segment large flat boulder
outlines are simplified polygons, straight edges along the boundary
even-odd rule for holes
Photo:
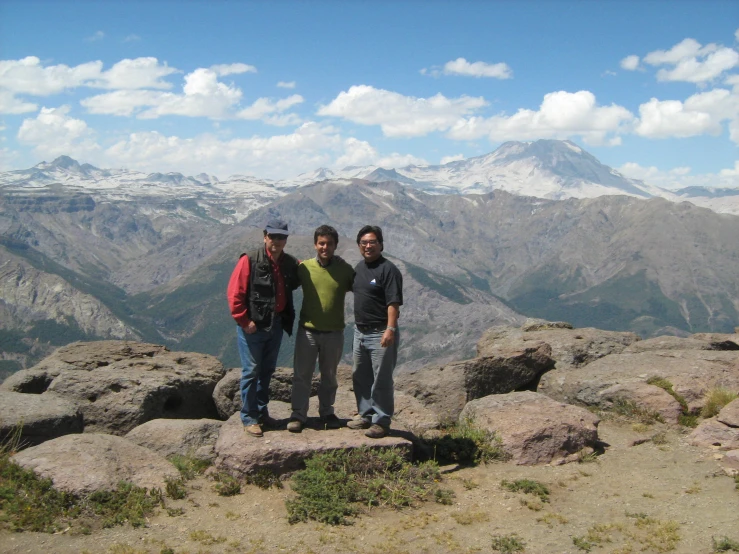
[[[36,445],[48,440],[72,433],[83,433],[83,419],[77,405],[55,394],[42,395],[27,394],[5,391],[0,391],[0,440],[7,439],[17,428],[21,430],[19,447],[24,448],[29,445]]]
[[[412,442],[393,433],[381,439],[372,439],[365,437],[364,432],[343,428],[336,430],[321,430],[306,428],[300,433],[291,433],[285,430],[267,430],[262,438],[253,437],[244,432],[239,414],[234,414],[222,427],[215,449],[217,456],[213,466],[218,470],[224,471],[239,479],[262,469],[271,471],[278,475],[295,471],[304,467],[305,460],[314,454],[363,447],[383,449],[392,447],[401,449],[410,458],[412,450]]]
[[[497,395],[492,395],[468,402],[460,415],[460,421],[472,420],[475,425],[497,433],[501,439],[503,448],[511,457],[512,462],[519,465],[560,464],[576,460],[578,452],[588,447],[595,448],[598,442],[597,427],[600,421],[594,414],[582,408],[558,402],[542,394],[528,391]]]
[[[691,433],[689,437],[690,443],[696,446],[713,447],[722,450],[734,450],[739,449],[739,428],[726,425],[722,423],[715,418],[710,418],[700,423]]]
[[[592,362],[586,366],[562,372],[552,372],[548,387],[543,392],[554,399],[565,402],[601,406],[605,399],[601,393],[614,385],[632,383],[645,383],[651,378],[661,378],[671,382],[674,391],[685,399],[691,411],[696,412],[704,405],[706,392],[718,386],[739,391],[739,351],[693,350],[653,350],[653,351],[613,354]],[[652,389],[655,394],[660,394]]]
[[[642,382],[630,382],[614,385],[605,389],[599,393],[602,399],[599,405],[609,408],[617,401],[630,402],[653,414],[658,414],[666,423],[677,424],[682,413],[682,408],[680,404],[675,398],[662,388]]]
[[[216,457],[214,447],[223,421],[211,419],[155,419],[136,427],[126,434],[125,438],[141,446],[145,447],[166,457],[177,455],[193,457],[200,460],[211,461]]]
[[[101,434],[78,434],[59,437],[13,455],[12,460],[24,468],[32,470],[42,478],[50,478],[55,488],[83,496],[101,490],[115,490],[120,481],[128,481],[139,487],[165,489],[167,479],[179,479],[179,471],[169,462],[163,456],[120,437]]]
[[[736,398],[722,408],[717,416],[718,421],[728,426],[739,428],[739,398]]]
[[[542,375],[554,367],[554,360],[550,357],[551,349],[547,344],[541,341],[531,341],[512,349],[498,347],[486,350],[486,354],[473,359],[440,366],[434,365],[399,373],[395,380],[396,389],[413,396],[442,419],[456,419],[468,401],[492,394],[503,394],[514,391],[535,390]]]
[[[632,332],[607,331],[594,328],[574,328],[560,322],[537,322],[525,324],[522,328],[506,326],[496,326],[485,331],[477,344],[477,356],[484,356],[494,354],[499,350],[514,350],[522,348],[533,342],[543,342],[551,348],[551,357],[555,362],[555,370],[567,370],[583,366],[605,356],[622,351],[630,345],[640,341],[640,337]]]
[[[122,435],[144,422],[159,418],[217,418],[217,411],[212,398],[213,390],[223,374],[223,366],[215,357],[198,353],[170,352],[161,346],[122,341],[100,341],[87,343],[74,343],[59,350],[30,370],[22,370],[19,375],[9,386],[17,392],[29,392],[26,387],[31,383],[39,385],[42,381],[38,375],[45,375],[48,381],[46,389],[39,391],[44,395],[54,393],[77,405],[83,416],[85,432],[101,432]]]

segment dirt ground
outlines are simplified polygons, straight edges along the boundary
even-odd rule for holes
[[[713,553],[712,538],[728,537],[739,542],[739,493],[732,479],[721,471],[716,460],[721,453],[687,445],[687,433],[657,425],[644,432],[635,431],[631,423],[604,420],[599,427],[601,439],[610,445],[597,461],[559,466],[527,467],[498,463],[471,468],[445,467],[444,483],[456,493],[452,506],[429,503],[399,511],[375,508],[358,518],[352,526],[331,526],[314,523],[288,524],[284,500],[291,495],[290,488],[264,490],[247,485],[237,497],[219,497],[212,489],[213,483],[204,476],[188,483],[188,498],[179,501],[167,500],[168,508],[183,508],[184,514],[170,517],[165,509],[157,513],[145,528],[117,527],[83,535],[0,532],[0,552],[7,553],[178,553],[262,553],[285,552],[314,553],[443,553],[496,552],[492,546],[493,537],[514,534],[525,543],[525,553],[538,554],[593,553],[667,552],[694,554]],[[530,495],[504,491],[500,481],[524,478],[538,480],[551,488],[550,503],[543,503]],[[633,445],[637,439],[645,439],[666,430],[664,445],[651,441]]]

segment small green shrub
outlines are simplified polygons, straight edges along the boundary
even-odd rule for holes
[[[263,468],[250,475],[247,475],[246,480],[247,484],[251,484],[263,489],[268,489],[273,486],[277,488],[283,488],[283,484],[279,478],[273,471]]]
[[[214,488],[215,492],[221,496],[234,496],[241,492],[241,485],[239,481],[228,473],[223,472],[219,472],[214,475],[215,482]]]
[[[436,483],[441,479],[438,465],[429,461],[416,465],[409,463],[397,449],[373,450],[362,448],[354,450],[330,452],[316,455],[306,461],[306,468],[292,476],[292,489],[298,495],[286,501],[289,522],[294,523],[310,519],[329,524],[349,524],[349,519],[359,514],[359,507],[388,506],[396,509],[412,505],[419,501],[433,500],[445,504],[451,502],[452,492],[440,489]]]
[[[507,490],[514,492],[521,492],[538,496],[542,502],[549,502],[549,496],[550,492],[547,486],[535,480],[524,479],[520,479],[511,482],[506,480],[501,481],[501,486]]]
[[[180,472],[182,479],[187,480],[191,480],[200,475],[211,465],[209,461],[201,460],[190,456],[174,455],[168,458],[169,460]]]
[[[496,536],[492,538],[492,549],[503,554],[509,554],[517,552],[523,552],[525,548],[525,542],[515,534],[510,535]]]
[[[187,496],[187,492],[185,488],[183,479],[179,479],[165,478],[166,491],[166,495],[170,498],[177,500],[179,499],[183,499]]]
[[[164,500],[161,491],[155,490],[148,493],[146,489],[138,487],[126,482],[120,482],[115,491],[97,491],[86,498],[86,507],[102,520],[102,527],[111,527],[128,522],[135,527],[145,526],[146,518],[153,513],[157,506],[164,506]]]
[[[476,426],[472,420],[468,419],[461,423],[448,425],[441,436],[428,440],[427,443],[433,453],[433,459],[441,463],[473,464],[507,460],[511,457],[503,449],[501,439],[496,434]]]
[[[576,536],[572,537],[574,546],[581,550],[587,552],[591,552],[595,544],[591,543],[585,537]]]
[[[660,414],[637,405],[635,402],[619,398],[614,400],[612,407],[612,411],[631,420],[633,420],[646,425],[650,425],[657,422],[664,423],[664,420]]]
[[[723,407],[738,397],[737,393],[722,387],[717,387],[707,392],[705,396],[704,406],[701,411],[701,416],[705,418],[715,417]]]
[[[739,552],[739,542],[733,540],[727,537],[724,537],[717,540],[716,538],[712,538],[713,546],[713,552],[717,553],[720,552],[726,552],[730,551]]]

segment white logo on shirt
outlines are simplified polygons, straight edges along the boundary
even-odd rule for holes
[[[376,279],[373,278],[370,282],[371,285],[376,285],[377,283],[376,284]]]

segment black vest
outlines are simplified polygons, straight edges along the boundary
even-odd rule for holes
[[[264,247],[260,249],[243,254],[248,256],[250,268],[249,284],[247,293],[249,317],[255,324],[259,330],[271,330],[276,304],[276,292],[272,269],[272,263],[268,256]],[[282,314],[282,323],[284,331],[291,336],[295,317],[295,312],[292,293],[299,285],[297,273],[298,261],[295,257],[283,252],[279,262],[279,270],[282,274],[285,286],[286,300],[286,306]]]

